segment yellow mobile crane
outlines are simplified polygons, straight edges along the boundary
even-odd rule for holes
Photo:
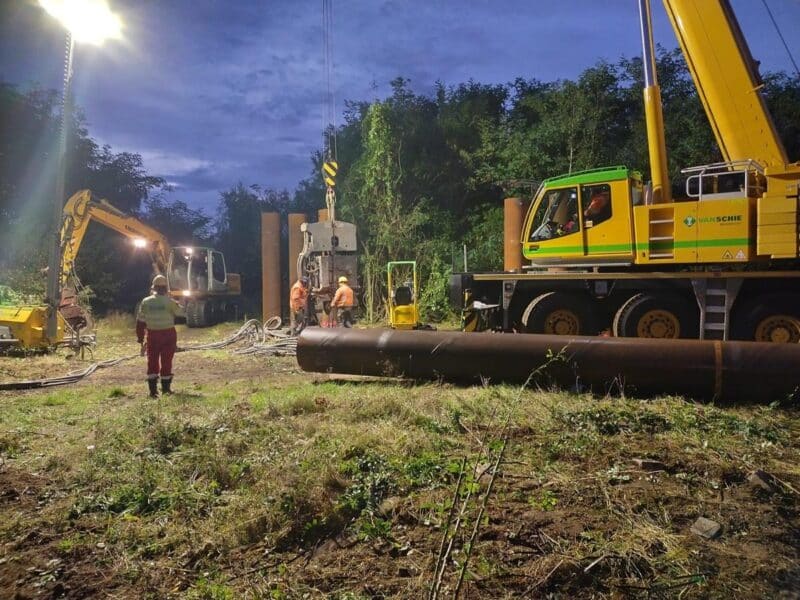
[[[88,326],[89,317],[77,303],[76,290],[75,261],[90,222],[95,221],[129,238],[135,248],[146,249],[150,252],[154,272],[167,276],[171,296],[186,303],[186,322],[189,327],[202,327],[214,324],[229,316],[236,316],[240,310],[241,281],[239,275],[227,271],[223,253],[208,247],[186,246],[171,247],[166,237],[162,233],[117,209],[106,200],[95,198],[90,190],[81,190],[70,197],[63,209],[60,239],[62,259],[60,277],[61,287],[63,291],[59,307],[60,318],[57,339],[49,339],[44,329],[47,308],[42,306],[0,306],[0,343],[28,348],[44,348],[62,343],[66,329],[63,320],[75,331]]]
[[[525,273],[454,274],[450,298],[465,311],[465,330],[475,330],[482,321],[470,307],[490,306],[489,327],[500,330],[575,335],[610,330],[614,336],[632,337],[729,339],[800,343],[800,271],[798,227],[800,163],[789,161],[761,94],[762,81],[728,0],[663,0],[723,157],[723,162],[686,168],[686,199],[672,199],[667,174],[665,145],[651,29],[649,0],[639,0],[644,54],[645,86],[644,93],[652,183],[645,186],[640,173],[623,166],[596,169],[545,180],[535,195],[521,233],[522,253],[531,262]]]

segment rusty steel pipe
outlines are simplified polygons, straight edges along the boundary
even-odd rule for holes
[[[525,209],[521,198],[505,198],[504,203],[504,271],[509,272],[521,272],[523,262],[522,247],[520,238],[522,229]]]
[[[707,400],[769,402],[795,395],[800,387],[800,345],[686,340],[652,340],[635,338],[574,337],[524,334],[513,334],[307,328],[298,339],[297,362],[304,371],[377,376],[401,376],[416,379],[439,379],[468,382],[488,378],[492,381],[525,382],[530,376],[532,386],[585,390],[597,393],[625,393],[640,396],[676,394]]]
[[[275,212],[261,213],[261,251],[262,273],[262,318],[266,320],[274,316],[282,317],[281,304],[281,287],[280,249],[281,245],[280,232],[280,214]]]

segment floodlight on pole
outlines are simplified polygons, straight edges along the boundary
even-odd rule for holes
[[[52,221],[53,225],[51,250],[48,263],[48,272],[46,296],[45,300],[49,307],[46,334],[51,343],[55,344],[58,340],[58,310],[61,298],[61,240],[62,214],[66,193],[67,151],[69,140],[70,121],[72,113],[71,82],[73,71],[73,50],[75,41],[88,43],[99,46],[107,39],[117,39],[121,37],[122,24],[120,18],[111,12],[105,0],[38,0],[44,10],[59,21],[66,30],[66,45],[62,96],[61,127],[59,150],[59,166],[54,197]]]
[[[77,42],[98,45],[102,45],[106,39],[117,39],[121,37],[122,24],[120,18],[111,11],[105,0],[39,0],[40,5],[52,16],[58,20]]]

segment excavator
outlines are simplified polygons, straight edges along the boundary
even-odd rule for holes
[[[4,346],[14,345],[27,349],[51,347],[62,343],[68,330],[78,332],[91,324],[88,314],[77,302],[78,279],[75,273],[75,262],[89,224],[95,221],[127,237],[135,249],[149,250],[154,273],[166,275],[171,296],[186,305],[186,324],[190,327],[205,327],[219,322],[228,317],[237,317],[240,310],[241,280],[239,275],[227,271],[223,254],[213,248],[194,246],[171,246],[162,233],[117,209],[105,199],[96,198],[90,190],[80,190],[69,198],[63,209],[60,239],[62,259],[60,277],[62,295],[59,307],[59,324],[56,339],[48,339],[44,329],[47,308],[40,306],[0,306],[0,343]]]
[[[724,161],[684,168],[685,197],[672,199],[667,173],[666,147],[652,33],[650,0],[639,0],[644,61],[644,99],[652,182],[646,185],[640,172],[625,166],[604,167],[545,179],[532,200],[519,238],[527,265],[519,272],[454,274],[451,284],[451,302],[464,312],[464,331],[492,330],[569,335],[593,335],[604,331],[618,337],[675,338],[800,343],[800,284],[799,219],[800,162],[790,162],[761,94],[763,85],[729,0],[663,0]]]

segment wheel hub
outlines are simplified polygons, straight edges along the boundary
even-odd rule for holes
[[[754,337],[756,341],[776,343],[800,343],[800,319],[789,315],[773,315],[766,318],[759,323],[756,329]]]
[[[544,333],[555,335],[580,335],[580,319],[575,313],[567,309],[559,309],[550,313],[545,320],[544,325]]]
[[[640,319],[637,326],[637,336],[645,338],[657,338],[676,339],[680,337],[680,323],[676,315],[669,311],[664,309],[656,309],[646,312]]]

